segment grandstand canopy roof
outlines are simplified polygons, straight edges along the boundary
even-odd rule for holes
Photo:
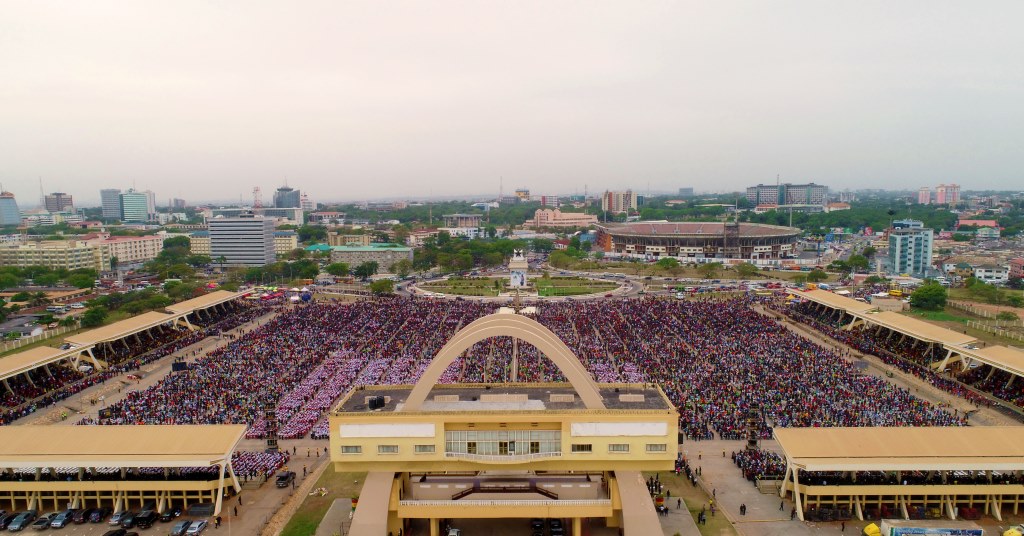
[[[117,340],[174,320],[180,317],[180,314],[168,314],[151,311],[131,318],[65,338],[65,341],[82,346]]]
[[[965,358],[973,359],[1019,376],[1024,376],[1024,350],[1014,348],[1005,346],[989,346],[989,347],[974,349],[966,348],[958,348],[954,350]]]
[[[65,350],[45,346],[37,347],[0,358],[0,379],[6,379],[29,371],[46,364],[75,356],[88,348],[78,347]]]
[[[633,235],[644,236],[648,235],[669,236],[688,235],[692,236],[711,235],[724,235],[726,225],[722,222],[631,222],[629,223],[604,223],[597,226],[612,234],[619,235]],[[740,237],[755,237],[794,236],[800,234],[801,230],[797,228],[755,223],[741,222],[738,228]]]
[[[66,467],[205,467],[229,459],[245,432],[246,425],[131,425],[127,426],[10,426],[0,427],[0,468]]]
[[[795,289],[789,290],[793,295],[836,309],[840,309],[850,313],[864,313],[874,309],[873,305],[827,291],[818,289],[814,290],[802,291]]]
[[[1024,470],[1024,427],[1004,426],[986,427],[868,427],[852,428],[775,428],[774,433],[788,461],[802,470],[814,471],[959,470]]]
[[[889,311],[872,314],[867,314],[862,316],[866,321],[913,337],[923,341],[940,343],[951,346],[961,346],[977,341],[975,337],[945,328],[898,313]]]
[[[248,293],[245,292],[234,292],[220,290],[166,307],[166,310],[172,313],[187,314],[199,310],[204,309],[240,298]]]

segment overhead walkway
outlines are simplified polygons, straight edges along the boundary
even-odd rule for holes
[[[1024,468],[1024,427],[868,427],[864,428],[775,428],[774,434],[783,451],[787,465],[780,496],[792,495],[799,519],[804,520],[808,510],[819,508],[848,509],[860,520],[886,511],[909,520],[915,512],[930,512],[952,519],[958,514],[976,511],[1002,520],[1003,511],[1010,509],[1015,516],[1024,497],[1024,484],[1020,475]]]

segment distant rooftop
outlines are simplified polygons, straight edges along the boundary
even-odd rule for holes
[[[385,250],[406,251],[412,250],[409,247],[391,243],[374,243],[367,246],[356,245],[340,246],[327,246],[333,251],[356,252],[368,252]],[[318,248],[319,250],[323,250],[323,248]]]

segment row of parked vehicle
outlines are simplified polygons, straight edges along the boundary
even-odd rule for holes
[[[71,509],[39,515],[35,509],[9,513],[0,509],[0,530],[6,530],[10,532],[18,532],[30,527],[35,530],[58,529],[66,527],[68,524],[101,523],[106,520],[108,525],[121,527],[107,532],[102,536],[125,536],[138,533],[128,533],[126,529],[137,528],[145,529],[152,527],[156,521],[171,522],[183,514],[180,508],[170,508],[161,514],[155,510],[155,504],[149,502],[142,510],[136,511],[128,510],[117,512],[105,507],[97,508]],[[204,520],[182,520],[175,524],[171,532],[172,536],[199,535],[206,529],[208,522]]]

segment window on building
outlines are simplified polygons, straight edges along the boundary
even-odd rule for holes
[[[590,453],[593,451],[592,444],[572,444],[571,449],[572,453]]]
[[[362,447],[355,445],[341,445],[341,454],[362,454]]]
[[[608,444],[608,452],[613,453],[628,453],[630,449],[629,448],[629,444]]]
[[[662,453],[667,451],[667,444],[661,443],[663,444],[646,444],[646,452],[651,453]]]
[[[418,454],[431,453],[435,453],[435,445],[415,445],[414,451]]]
[[[398,454],[399,450],[399,445],[378,445],[378,454]]]

